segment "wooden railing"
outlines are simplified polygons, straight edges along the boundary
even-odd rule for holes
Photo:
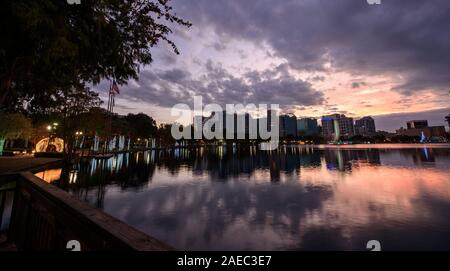
[[[66,192],[50,184],[46,183],[28,172],[0,176],[0,188],[9,188],[0,191],[3,195],[8,191],[14,190],[14,197],[9,227],[7,231],[8,242],[13,243],[18,250],[67,250],[67,244],[71,239],[80,243],[82,251],[97,250],[128,250],[151,251],[173,250],[169,246],[143,233],[99,210],[71,196]],[[5,217],[4,211],[5,207],[0,205],[0,213]]]
[[[11,212],[12,200],[14,196],[15,187],[15,183],[12,183],[8,182],[2,183],[0,180],[0,234],[1,234],[8,228],[8,224],[10,219]]]

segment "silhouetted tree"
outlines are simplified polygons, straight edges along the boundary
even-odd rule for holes
[[[33,118],[36,125],[55,122],[59,123],[58,128],[53,131],[54,135],[63,139],[67,148],[65,148],[65,153],[67,160],[71,159],[74,151],[73,147],[75,140],[75,132],[79,130],[83,130],[85,124],[93,121],[81,117],[92,109],[98,107],[101,103],[98,94],[85,88],[79,88],[71,87],[67,89],[57,91],[46,98],[40,95],[32,98],[28,104],[27,111]]]
[[[8,113],[0,112],[0,155],[2,154],[4,145],[6,139],[19,139],[17,138],[27,139],[31,135],[32,131],[32,127],[31,120],[27,118],[23,115],[19,113]]]
[[[158,127],[157,135],[160,141],[163,145],[171,145],[175,143],[175,139],[172,137],[171,130],[171,124],[163,124],[165,123],[161,124]]]
[[[141,138],[145,139],[147,138],[154,137],[156,134],[158,127],[157,129],[156,121],[151,117],[143,113],[138,113],[140,114],[128,114],[125,118],[125,119],[128,123],[131,135],[135,138]]]
[[[382,134],[375,134],[377,135],[373,136],[373,139],[375,143],[382,143],[386,142],[387,138],[386,139],[386,135]]]
[[[418,136],[414,136],[400,135],[396,135],[392,137],[391,140],[392,143],[416,143],[420,142],[420,137]]]
[[[362,135],[355,135],[349,138],[349,140],[350,142],[355,143],[365,143],[369,142],[373,143],[374,141],[373,139]]]

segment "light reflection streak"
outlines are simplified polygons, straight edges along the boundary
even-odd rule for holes
[[[47,183],[51,183],[60,179],[62,171],[62,169],[60,168],[58,169],[52,169],[41,172],[35,174],[35,176],[47,182]]]

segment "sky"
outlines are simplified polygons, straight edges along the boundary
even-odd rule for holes
[[[121,94],[116,99],[116,112],[123,114],[143,112],[153,117],[158,122],[173,122],[176,118],[170,114],[171,107],[181,102],[192,106],[193,95],[202,95],[204,103],[231,104],[240,103],[244,104],[253,103],[279,104],[284,113],[293,113],[298,117],[318,117],[328,114],[338,113],[357,118],[369,115],[375,117],[377,129],[392,131],[406,125],[406,120],[419,119],[428,119],[431,125],[445,125],[444,117],[450,113],[450,0],[382,0],[382,5],[368,5],[366,0],[172,0],[173,11],[182,18],[190,21],[194,26],[188,28],[171,25],[173,32],[170,37],[181,51],[180,55],[174,54],[169,45],[163,42],[153,49],[154,63],[141,68],[138,81],[130,80],[127,85],[121,86]],[[108,83],[104,82],[94,87],[106,99]]]

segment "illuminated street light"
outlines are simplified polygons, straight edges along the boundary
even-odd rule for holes
[[[53,128],[50,126],[51,125],[47,126],[47,130],[49,130],[49,131]]]

